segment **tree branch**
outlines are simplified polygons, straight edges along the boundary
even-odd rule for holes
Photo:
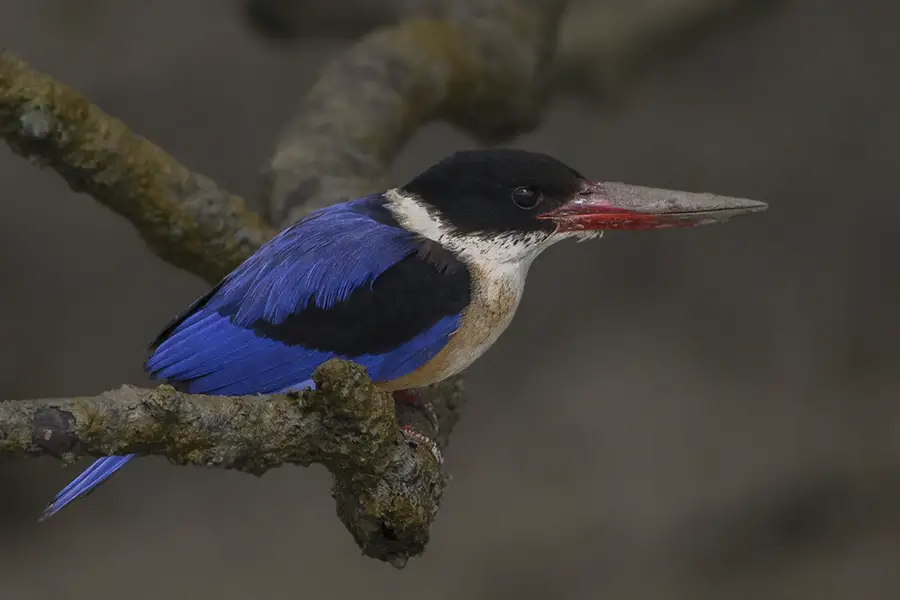
[[[559,40],[549,92],[560,95],[571,95],[583,100],[595,102],[615,97],[622,82],[643,70],[653,59],[670,56],[672,47],[696,44],[740,21],[777,5],[782,0],[593,0],[589,2],[571,3],[559,27]],[[413,18],[439,18],[446,10],[439,0],[345,0],[347,11],[335,11],[330,0],[245,0],[245,12],[251,25],[262,34],[270,38],[293,39],[316,37],[356,38],[375,29]]]
[[[154,253],[174,265],[199,275],[213,283],[240,263],[274,233],[260,217],[246,208],[244,200],[225,191],[207,177],[191,172],[154,144],[130,131],[122,122],[106,114],[68,86],[34,70],[5,50],[0,49],[0,135],[15,152],[59,173],[74,191],[87,193],[132,223]]]
[[[236,469],[258,475],[284,464],[308,465],[322,463],[334,476],[342,520],[367,554],[402,565],[410,555],[422,552],[444,488],[444,476],[429,451],[411,453],[404,437],[399,430],[392,396],[375,388],[361,367],[335,359],[319,367],[314,377],[318,390],[293,394],[228,397],[183,394],[166,385],[151,390],[126,386],[92,397],[0,402],[0,455],[48,455],[68,461],[84,456],[104,456],[134,453],[166,456],[174,464]]]
[[[421,125],[433,119],[448,119],[483,141],[502,141],[535,128],[546,100],[546,82],[555,47],[556,28],[565,6],[564,0],[464,0],[440,3],[432,16],[412,18],[372,32],[330,63],[302,103],[297,115],[287,125],[273,155],[266,178],[271,220],[291,222],[318,207],[390,187],[388,168],[404,144]]]
[[[400,566],[423,551],[446,479],[430,452],[407,443],[397,445],[389,464],[380,471],[372,469],[355,474],[343,469],[349,465],[364,463],[388,438],[386,433],[362,435],[356,444],[325,441],[326,425],[320,427],[321,434],[297,430],[297,444],[271,456],[264,453],[266,439],[256,439],[258,453],[245,457],[246,446],[232,447],[233,461],[222,444],[269,435],[263,428],[240,429],[253,421],[211,418],[224,406],[210,397],[175,394],[169,388],[143,392],[128,387],[90,399],[20,401],[0,404],[0,454],[49,454],[69,460],[82,454],[107,455],[130,449],[167,456],[176,463],[193,462],[209,466],[240,467],[236,460],[246,460],[246,470],[272,466],[280,459],[323,462],[336,475],[334,490],[338,515],[366,555]],[[274,233],[260,217],[247,210],[242,199],[227,193],[205,177],[191,172],[156,146],[131,132],[123,123],[107,115],[69,87],[35,71],[9,53],[0,50],[0,134],[13,150],[59,172],[74,190],[86,192],[134,223],[155,254],[214,283]],[[350,373],[343,384],[334,379],[312,397],[322,399],[310,408],[320,420],[343,415],[347,427],[365,428],[367,421],[353,421],[370,410],[377,415],[384,400],[364,375]],[[461,382],[453,379],[425,391],[435,402],[441,425],[436,432],[421,412],[406,408],[391,421],[393,441],[401,435],[397,424],[411,425],[445,446],[463,400]],[[166,418],[177,420],[169,429],[154,428],[152,419],[137,431],[132,421],[160,404],[171,409]],[[233,412],[261,415],[266,402],[245,396],[228,400]],[[175,424],[194,434],[181,439],[208,440],[186,456],[186,447],[171,446]],[[88,423],[93,429],[72,429],[62,436],[53,433],[42,447],[32,436],[45,434],[49,422],[63,428]],[[90,421],[66,420],[61,411],[80,408]],[[360,404],[352,411],[337,412],[348,393]],[[197,407],[212,402],[206,414]],[[191,417],[205,414],[208,418],[198,421]],[[216,460],[214,449],[224,452]],[[346,453],[338,461],[335,451]],[[30,427],[32,438],[23,437]],[[316,417],[309,414],[309,427]]]

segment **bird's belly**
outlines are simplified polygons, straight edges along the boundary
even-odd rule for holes
[[[460,372],[469,366],[489,349],[510,324],[520,301],[525,278],[516,272],[497,277],[473,277],[474,283],[471,303],[462,316],[459,327],[442,350],[430,360],[414,371],[400,378],[379,385],[382,389],[393,390],[420,387],[438,382]]]

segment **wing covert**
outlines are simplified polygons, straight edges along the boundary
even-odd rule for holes
[[[231,395],[275,392],[307,380],[318,365],[336,356],[364,365],[375,381],[387,381],[412,372],[441,350],[458,326],[461,313],[468,304],[470,291],[468,270],[451,255],[423,251],[423,241],[398,226],[376,196],[320,210],[279,234],[195,303],[161,333],[145,366],[152,376],[171,381],[189,392]]]

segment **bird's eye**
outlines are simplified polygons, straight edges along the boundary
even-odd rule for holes
[[[542,199],[542,195],[540,191],[530,186],[521,186],[512,191],[512,199],[517,207],[527,210],[532,209],[538,205]]]

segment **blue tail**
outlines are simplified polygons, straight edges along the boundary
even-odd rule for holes
[[[77,499],[86,495],[127,464],[137,454],[129,454],[122,456],[111,456],[98,459],[63,489],[45,509],[39,520],[43,521],[54,515],[64,507]],[[294,390],[315,389],[314,381],[310,379],[293,386],[289,386],[278,392],[282,393]]]
[[[42,521],[54,515],[65,506],[77,499],[87,494],[124,466],[137,455],[129,454],[130,455],[104,457],[97,460],[63,489],[45,509],[39,521]]]

